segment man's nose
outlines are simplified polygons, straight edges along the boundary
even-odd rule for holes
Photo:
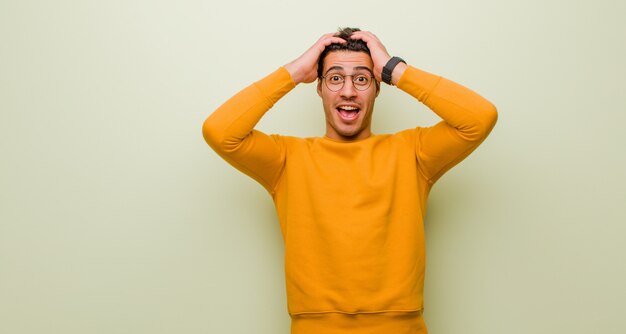
[[[344,84],[340,91],[341,96],[344,97],[353,97],[357,95],[357,93],[356,89],[352,80],[345,80]]]

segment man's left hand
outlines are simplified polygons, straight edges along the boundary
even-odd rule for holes
[[[367,45],[370,51],[370,53],[374,66],[374,75],[378,82],[382,82],[382,72],[383,68],[391,58],[385,47],[379,39],[372,33],[368,31],[357,31],[352,33],[350,38],[364,41]],[[400,62],[394,69],[392,76],[392,84],[396,84],[398,80],[406,68],[406,64]]]

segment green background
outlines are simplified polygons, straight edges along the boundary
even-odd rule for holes
[[[415,66],[466,85],[492,101],[499,109],[499,122],[484,144],[436,183],[430,199],[426,225],[427,236],[426,319],[431,334],[626,333],[623,301],[626,297],[625,193],[626,95],[625,3],[620,1],[460,1],[326,1],[304,2],[282,1],[0,1],[0,334],[62,333],[67,334],[104,333],[289,333],[283,272],[284,247],[271,200],[263,188],[222,161],[204,142],[200,131],[204,119],[231,95],[300,55],[323,34],[347,25],[373,31],[391,52]],[[314,85],[301,85],[279,102],[257,126],[263,132],[302,136],[323,135],[323,112]],[[386,133],[439,121],[433,113],[401,91],[385,86],[376,103],[373,132]]]

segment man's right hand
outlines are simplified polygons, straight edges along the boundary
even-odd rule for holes
[[[307,83],[313,82],[317,77],[317,70],[319,58],[325,47],[334,43],[343,44],[347,42],[340,37],[336,37],[334,33],[330,33],[324,35],[302,55],[288,64],[284,65],[284,67],[290,74],[296,85],[302,82]]]

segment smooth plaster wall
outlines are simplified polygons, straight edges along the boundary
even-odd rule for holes
[[[399,55],[415,66],[462,83],[490,99],[499,109],[499,123],[484,144],[471,156],[443,177],[432,191],[426,225],[427,239],[426,319],[431,333],[497,334],[538,333],[626,333],[623,301],[626,297],[625,186],[626,65],[626,6],[623,1],[494,1],[326,1],[304,2],[282,1],[0,1],[0,334],[87,333],[289,333],[284,287],[282,240],[270,198],[261,187],[226,164],[203,141],[200,129],[205,117],[234,93],[300,55],[321,35],[342,26],[356,26],[377,33],[391,54]],[[323,113],[313,85],[301,85],[278,103],[259,124],[261,131],[303,136],[323,135]],[[385,86],[377,102],[373,131],[383,133],[437,122],[435,114],[397,89]]]

